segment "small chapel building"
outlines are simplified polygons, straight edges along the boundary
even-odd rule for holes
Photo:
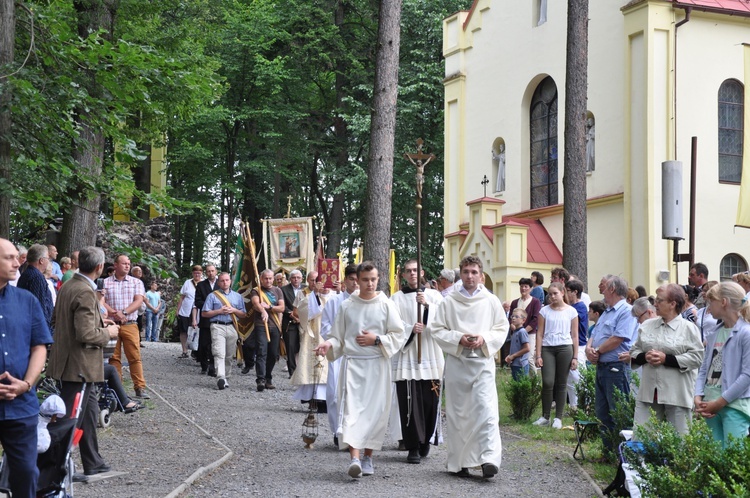
[[[594,299],[600,298],[595,286],[603,274],[621,275],[633,286],[643,284],[650,293],[665,282],[687,283],[688,263],[673,264],[673,241],[662,239],[662,161],[675,160],[683,162],[683,226],[688,232],[691,138],[697,137],[697,174],[695,259],[709,267],[709,280],[723,280],[749,268],[750,230],[735,226],[743,163],[747,160],[750,129],[744,115],[746,76],[750,70],[750,17],[750,4],[742,0],[598,0],[589,2],[587,147],[588,285]],[[564,140],[567,2],[540,0],[475,0],[470,8],[444,20],[445,94],[445,267],[456,267],[462,257],[474,253],[484,261],[486,285],[503,300],[518,296],[517,281],[537,269],[548,276],[550,268],[562,264]],[[678,252],[688,252],[687,232]]]

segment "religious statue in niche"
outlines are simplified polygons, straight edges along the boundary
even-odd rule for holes
[[[497,154],[493,148],[492,152],[492,156],[493,162],[497,162],[497,176],[495,192],[501,192],[505,191],[505,144],[500,144],[498,153]]]
[[[595,168],[595,122],[593,117],[588,117],[586,123],[586,172],[593,172]]]

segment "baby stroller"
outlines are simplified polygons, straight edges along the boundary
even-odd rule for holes
[[[37,458],[37,466],[39,470],[37,497],[42,498],[70,498],[74,497],[72,477],[75,471],[75,465],[71,454],[73,447],[77,445],[82,435],[82,431],[76,427],[81,409],[82,397],[87,383],[83,383],[81,392],[76,395],[71,417],[59,419],[55,422],[46,425],[50,436],[50,445],[46,452],[39,454]],[[0,475],[0,492],[9,493],[8,472],[6,459],[3,455],[2,468]]]

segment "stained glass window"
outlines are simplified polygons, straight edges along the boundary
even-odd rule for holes
[[[719,89],[718,100],[718,148],[719,182],[739,183],[741,179],[743,152],[743,125],[744,91],[742,84],[736,80],[730,79],[723,82]]]
[[[532,98],[530,110],[530,148],[531,200],[530,205],[532,209],[558,204],[558,159],[557,126],[557,89],[552,77],[546,77],[538,86]]]

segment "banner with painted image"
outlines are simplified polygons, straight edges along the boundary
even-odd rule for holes
[[[312,218],[307,216],[302,218],[288,218],[263,220],[267,228],[263,233],[266,238],[267,256],[271,260],[266,262],[266,266],[276,271],[282,269],[288,272],[301,267],[307,270],[312,267],[314,252],[312,232]]]

